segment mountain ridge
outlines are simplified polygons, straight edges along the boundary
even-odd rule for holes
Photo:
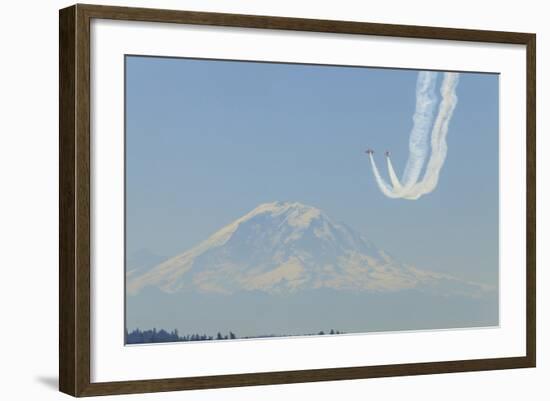
[[[291,293],[296,291],[327,288],[342,291],[388,292],[414,289],[422,291],[475,296],[491,290],[491,286],[460,280],[449,275],[422,270],[395,260],[383,250],[377,248],[371,241],[344,224],[334,221],[320,209],[297,202],[277,201],[259,205],[248,213],[222,228],[196,246],[161,263],[139,276],[127,276],[127,289],[130,295],[137,295],[145,286],[157,287],[167,294],[188,291],[227,294],[243,291],[259,291],[267,293]]]

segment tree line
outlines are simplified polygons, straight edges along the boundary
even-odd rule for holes
[[[155,328],[148,330],[141,330],[137,328],[130,332],[126,331],[125,335],[127,344],[151,343],[174,342],[199,341],[212,340],[222,340],[235,339],[238,337],[232,332],[225,334],[218,332],[215,336],[197,333],[191,334],[180,335],[177,329],[175,329],[169,332],[163,329],[158,330]]]
[[[163,329],[157,330],[156,328],[145,330],[141,330],[137,328],[130,332],[126,329],[125,334],[126,344],[160,343],[169,342],[207,341],[210,340],[227,340],[241,338],[251,339],[252,338],[282,337],[287,336],[294,336],[291,334],[286,334],[282,335],[272,334],[253,336],[238,337],[234,332],[230,331],[226,333],[219,332],[215,335],[199,334],[199,333],[180,335],[177,329],[175,329],[169,332]],[[299,334],[302,335],[329,335],[344,334],[344,332],[332,329],[327,332],[321,331],[317,333]]]

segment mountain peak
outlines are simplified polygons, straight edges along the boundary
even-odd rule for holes
[[[362,236],[343,224],[333,222],[320,209],[297,202],[276,201],[261,204],[248,213],[222,228],[204,241],[187,251],[167,260],[139,276],[128,276],[128,294],[135,294],[146,286],[155,286],[168,293],[197,290],[204,292],[232,293],[242,291],[287,292],[326,288],[337,290],[368,291],[396,291],[453,279],[437,274],[408,267],[394,260]]]
[[[259,205],[247,214],[251,216],[259,214],[264,213],[278,214],[288,212],[297,212],[304,213],[314,211],[320,213],[320,211],[318,208],[304,204],[299,202],[285,201],[275,201],[273,202],[263,203]]]
[[[261,204],[239,220],[241,222],[263,214],[268,214],[272,216],[276,216],[285,215],[287,218],[286,222],[292,227],[307,228],[312,221],[322,215],[321,210],[317,208],[297,202],[283,201],[275,201],[273,202]]]
[[[208,239],[198,246],[201,247],[210,247],[224,245],[231,237],[241,226],[254,220],[258,220],[263,217],[271,219],[275,217],[278,221],[283,216],[283,221],[293,228],[307,228],[312,220],[321,216],[321,211],[314,207],[305,205],[299,202],[277,201],[261,204],[245,215],[224,227],[215,233]]]

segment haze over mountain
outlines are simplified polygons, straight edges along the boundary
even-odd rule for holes
[[[308,332],[313,332],[330,327],[346,331],[420,328],[493,324],[498,317],[496,302],[496,289],[486,285],[460,280],[449,275],[428,271],[397,261],[366,238],[345,225],[334,221],[319,209],[296,202],[274,202],[260,205],[193,248],[161,263],[146,272],[130,270],[127,279],[129,325],[134,324],[145,328],[151,324],[194,330],[193,325],[202,325],[203,331],[211,328],[239,330],[238,324],[247,326],[246,333],[269,334]],[[424,309],[412,313],[420,317],[415,321],[398,316],[415,305]],[[148,309],[152,312],[151,304],[161,308],[163,318],[145,318]],[[339,308],[344,310],[350,323],[337,316]],[[176,314],[175,322],[170,325],[170,314]],[[477,308],[477,313],[468,313],[470,308]],[[384,313],[393,315],[395,322],[388,318]],[[428,305],[438,299],[439,306]],[[369,312],[375,305],[381,310]],[[444,303],[453,304],[445,310]],[[246,319],[256,319],[252,325]],[[222,327],[213,324],[230,325]],[[481,307],[471,306],[480,303]]]
[[[205,241],[188,251],[169,259],[142,275],[129,280],[128,287],[129,294],[136,294],[145,286],[157,287],[168,293],[192,290],[230,294],[237,291],[256,290],[272,293],[296,292],[301,290],[328,288],[338,290],[367,291],[395,291],[414,288],[425,290],[476,295],[491,288],[483,285],[459,280],[447,275],[426,271],[398,262],[382,250],[378,249],[367,239],[345,225],[333,221],[319,209],[296,202],[274,202],[260,205],[249,213],[221,229]],[[456,288],[450,289],[452,283]]]

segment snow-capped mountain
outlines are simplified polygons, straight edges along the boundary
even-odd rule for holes
[[[270,294],[295,293],[304,290],[326,289],[344,291],[378,293],[414,289],[432,293],[474,296],[492,289],[483,285],[459,280],[450,276],[423,270],[398,262],[383,251],[375,247],[370,241],[343,224],[333,221],[319,209],[296,202],[274,202],[260,205],[247,214],[219,230],[206,240],[193,248],[162,263],[142,274],[127,276],[129,295],[137,295],[144,287],[154,287],[167,294],[194,291],[205,293],[229,294],[246,291],[257,291]]]

